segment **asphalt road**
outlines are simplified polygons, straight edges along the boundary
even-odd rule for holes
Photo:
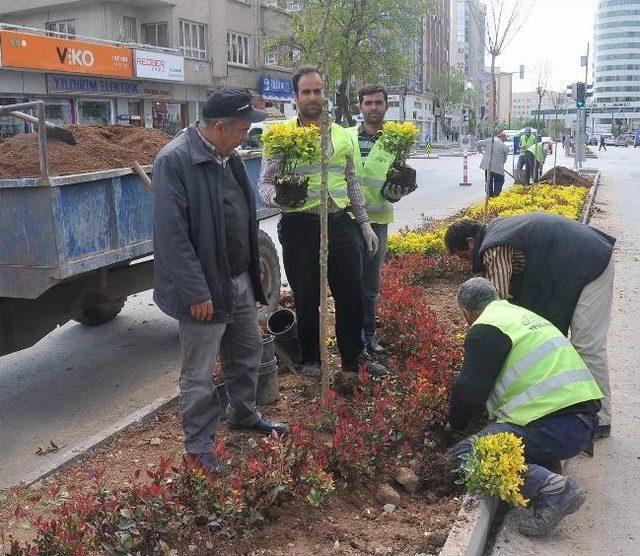
[[[163,315],[153,304],[150,291],[130,297],[118,318],[102,327],[89,328],[73,322],[60,327],[32,348],[0,358],[0,489],[40,473],[47,463],[47,456],[34,455],[38,446],[48,444],[51,439],[59,446],[73,447],[131,413],[161,397],[174,388],[179,371],[179,350],[176,322]],[[422,214],[438,217],[450,215],[470,203],[481,199],[484,191],[482,173],[478,168],[479,156],[472,156],[469,160],[471,187],[461,187],[462,159],[447,157],[437,159],[412,161],[418,172],[419,189],[397,205],[397,217],[393,229],[420,224]],[[276,228],[277,217],[261,224],[277,245]]]

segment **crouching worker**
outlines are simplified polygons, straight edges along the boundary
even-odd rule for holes
[[[519,527],[521,534],[537,537],[549,534],[565,516],[577,511],[586,498],[585,492],[572,478],[561,475],[560,461],[577,455],[590,447],[598,422],[597,415],[602,394],[582,359],[566,337],[548,321],[532,312],[500,299],[497,291],[490,281],[477,277],[465,282],[459,289],[458,302],[470,327],[465,342],[465,351],[463,367],[453,386],[448,416],[450,426],[454,429],[464,429],[472,417],[483,413],[485,406],[490,420],[479,436],[509,431],[522,439],[527,467],[521,494],[530,501],[530,507],[521,512]],[[449,454],[453,467],[460,468],[460,456],[471,449],[470,439],[465,439],[454,446]]]

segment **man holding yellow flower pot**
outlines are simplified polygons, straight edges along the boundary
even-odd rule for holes
[[[320,226],[321,161],[319,149],[302,148],[293,161],[282,159],[282,155],[291,151],[284,146],[278,150],[269,144],[269,129],[263,135],[265,143],[265,154],[258,186],[263,202],[268,205],[281,207],[282,215],[278,229],[286,275],[293,292],[304,365],[302,373],[307,376],[320,376],[319,323],[320,272],[319,265]],[[374,254],[378,247],[378,239],[371,227],[353,163],[353,145],[345,130],[336,124],[332,124],[331,131],[332,154],[329,163],[329,235],[328,280],[335,302],[336,336],[344,370],[355,372],[362,370],[373,375],[385,374],[385,367],[373,360],[367,351],[362,337],[363,317],[361,282],[362,272],[360,257],[360,231],[370,254]],[[287,144],[296,144],[296,129],[302,127],[320,127],[324,94],[324,82],[316,67],[302,67],[292,77],[298,112],[298,116],[284,123],[292,132]],[[308,177],[303,184],[291,175]],[[296,199],[295,184],[301,185],[300,194]],[[347,208],[353,213],[355,221],[348,215]]]
[[[387,247],[388,225],[393,222],[394,214],[392,203],[399,201],[401,197],[414,190],[416,186],[416,173],[414,169],[407,166],[403,174],[394,172],[405,183],[392,183],[389,179],[391,169],[395,162],[404,162],[386,148],[382,139],[384,120],[388,107],[388,94],[384,87],[373,85],[366,85],[358,92],[360,108],[364,120],[361,125],[347,129],[354,146],[354,163],[357,175],[360,181],[370,223],[378,238],[378,250],[374,255],[363,254],[363,283],[364,326],[363,331],[367,349],[371,353],[382,353],[384,349],[375,337],[376,317],[376,302],[380,289],[380,271],[386,257]],[[408,135],[407,145],[413,143],[417,129],[412,123],[400,124],[393,123],[397,133]]]

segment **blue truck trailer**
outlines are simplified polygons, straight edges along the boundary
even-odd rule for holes
[[[44,127],[44,103],[38,102],[1,107],[1,111],[35,107],[39,115],[40,159],[41,176],[31,178],[0,180],[0,356],[30,347],[55,328],[73,319],[90,326],[100,325],[115,318],[124,306],[127,296],[153,288],[153,244],[152,233],[153,195],[133,167],[61,176],[50,176],[47,163]],[[269,301],[265,313],[277,307],[280,289],[280,268],[277,251],[268,235],[260,231],[259,243],[263,285]],[[255,189],[261,160],[260,152],[243,156],[252,183]],[[263,206],[256,193],[259,220],[275,216],[279,210]],[[150,173],[151,166],[142,169]]]

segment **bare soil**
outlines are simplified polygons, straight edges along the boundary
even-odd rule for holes
[[[592,179],[580,175],[574,171],[568,168],[560,166],[555,167],[555,185],[577,185],[590,188],[593,184]],[[541,176],[540,183],[548,183],[552,184],[554,181],[554,169],[551,169]]]
[[[77,144],[71,145],[58,141],[50,141],[47,147],[48,161],[51,175],[64,175],[130,167],[137,161],[143,165],[153,163],[157,154],[172,138],[160,130],[142,128],[130,125],[71,125],[66,127],[75,137]],[[40,176],[38,136],[34,133],[17,135],[0,141],[0,179],[11,179]]]
[[[376,499],[376,491],[382,483],[394,484],[390,477],[381,476],[367,484],[354,485],[338,482],[334,493],[327,498],[319,508],[312,508],[305,501],[295,499],[269,511],[267,523],[259,530],[248,531],[242,538],[224,540],[210,539],[204,531],[191,544],[177,547],[178,554],[209,555],[261,555],[270,556],[347,555],[359,556],[378,555],[411,556],[418,554],[437,554],[447,537],[460,505],[460,490],[454,483],[444,455],[434,452],[424,453],[416,465],[416,472],[423,481],[421,488],[415,496],[394,485],[401,498],[396,510],[388,515],[382,511],[383,504]],[[31,489],[37,493],[47,493],[51,485],[64,485],[63,491],[72,491],[82,487],[90,470],[104,469],[107,484],[114,486],[130,482],[134,468],[145,469],[157,464],[161,457],[180,458],[184,452],[177,404],[173,404],[143,425],[127,429],[97,449],[90,452],[78,463],[35,484]],[[260,408],[267,417],[288,422],[305,419],[310,405],[317,403],[319,396],[319,382],[280,369],[280,399],[276,404]],[[460,336],[464,328],[464,322],[455,302],[457,287],[468,276],[460,270],[447,277],[433,277],[423,284],[434,312],[451,333]],[[13,516],[14,500],[8,491],[0,492],[0,528],[18,538],[26,539],[33,533],[25,524],[25,517],[18,520]],[[231,465],[255,446],[256,434],[229,430],[223,422],[218,436],[225,438],[233,459]],[[41,507],[26,508],[26,517],[31,518],[44,512]],[[332,368],[339,368],[338,358],[333,347]],[[282,298],[285,305],[291,301],[286,293]]]

